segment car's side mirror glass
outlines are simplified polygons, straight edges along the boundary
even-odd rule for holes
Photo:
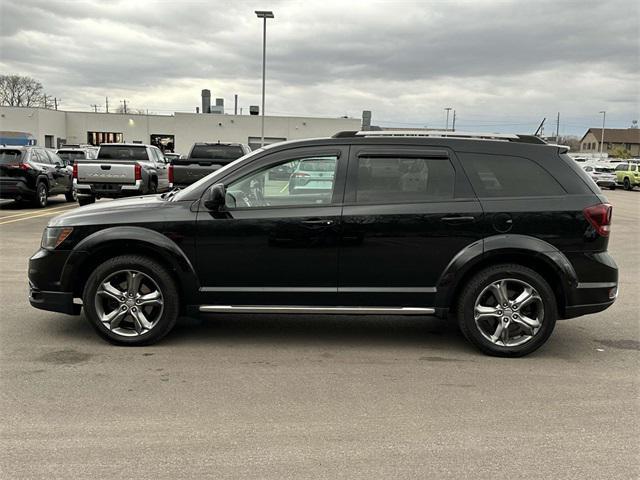
[[[225,188],[223,184],[215,184],[208,189],[205,195],[204,200],[204,205],[207,209],[212,210],[218,210],[225,205],[225,198],[226,192]]]

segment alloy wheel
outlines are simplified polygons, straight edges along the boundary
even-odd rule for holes
[[[544,319],[544,305],[541,297],[537,290],[528,283],[521,280],[509,278],[495,281],[483,289],[476,299],[474,310],[474,317],[477,328],[484,338],[496,345],[504,347],[518,346],[531,341],[540,330]]]
[[[164,308],[164,298],[162,292],[155,281],[147,274],[134,270],[121,270],[110,275],[100,284],[95,296],[95,307],[100,321],[107,329],[116,334],[129,337],[142,335],[153,329],[160,319]]]

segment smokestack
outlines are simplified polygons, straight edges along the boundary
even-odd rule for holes
[[[238,111],[238,96],[236,93],[234,96],[234,115],[237,115]]]
[[[215,106],[211,108],[211,112],[209,113],[224,114],[224,99],[222,98],[216,98],[215,101]]]
[[[371,111],[366,110],[362,112],[362,130],[364,131],[371,130],[371,119],[372,115]]]
[[[211,109],[211,94],[210,90],[206,89],[203,89],[201,93],[202,99],[202,113],[210,113]]]

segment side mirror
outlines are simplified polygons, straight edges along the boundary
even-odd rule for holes
[[[65,167],[64,163],[56,162],[55,164],[55,168],[58,169],[64,168]]]
[[[207,209],[212,210],[217,210],[221,207],[225,205],[226,190],[223,184],[215,184],[209,188],[204,197],[204,205]]]

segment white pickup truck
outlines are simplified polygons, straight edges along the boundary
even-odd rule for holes
[[[80,206],[95,202],[96,198],[117,198],[127,196],[158,193],[169,190],[168,168],[169,164],[160,150],[155,146],[140,144],[119,143],[115,144],[102,144],[95,159],[78,160],[73,165],[73,176]]]

